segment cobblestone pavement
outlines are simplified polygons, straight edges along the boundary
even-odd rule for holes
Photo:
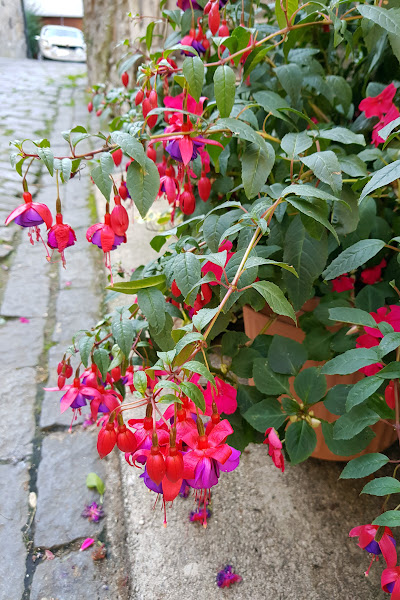
[[[117,517],[109,516],[95,525],[80,516],[84,505],[99,499],[98,494],[87,489],[85,481],[88,473],[93,471],[105,479],[106,465],[98,459],[95,432],[81,429],[82,418],[74,422],[69,434],[70,416],[60,415],[58,400],[61,394],[42,391],[43,387],[56,385],[56,367],[75,331],[95,323],[99,316],[103,297],[101,282],[104,270],[98,267],[96,251],[85,243],[85,231],[91,220],[89,202],[89,177],[84,171],[81,180],[75,178],[62,187],[64,221],[74,227],[79,243],[68,251],[66,272],[59,263],[47,264],[42,244],[30,245],[26,232],[14,225],[8,227],[0,226],[0,379],[1,383],[0,416],[4,428],[0,437],[0,543],[2,559],[0,574],[0,600],[115,600],[123,597],[126,582],[121,567],[108,574],[118,551],[117,544],[110,543],[110,535],[115,537],[121,525]],[[0,59],[0,223],[22,201],[21,177],[10,167],[8,140],[49,137],[56,154],[68,154],[68,147],[59,133],[78,124],[88,125],[84,93],[86,82],[84,65],[38,61]],[[55,181],[37,169],[29,178],[29,187],[36,201],[45,203],[55,212]],[[78,552],[80,545],[86,537],[108,542],[108,560],[94,562],[90,551]],[[117,514],[117,497],[111,492],[105,494],[105,513]],[[118,488],[118,463],[106,485]],[[46,548],[55,556],[51,559],[46,558]],[[113,531],[109,535],[106,528],[112,521]]]

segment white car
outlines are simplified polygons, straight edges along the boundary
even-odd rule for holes
[[[48,58],[47,59],[82,62],[86,62],[86,47],[82,31],[73,27],[54,25],[47,25],[42,28],[40,34],[37,38],[39,48],[38,59]]]

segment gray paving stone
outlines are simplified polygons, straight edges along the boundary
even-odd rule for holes
[[[60,288],[63,289],[66,287],[77,288],[79,287],[90,288],[94,285],[98,285],[98,280],[103,277],[103,272],[95,273],[95,263],[94,259],[96,254],[96,248],[92,248],[87,242],[85,238],[85,229],[80,228],[75,231],[77,236],[78,242],[67,250],[65,254],[66,258],[66,269],[60,268]]]
[[[27,465],[20,463],[16,465],[0,465],[1,492],[0,497],[0,540],[1,556],[0,599],[5,600],[20,600],[24,590],[26,550],[24,542],[22,529],[28,520],[28,484],[29,478]]]
[[[46,254],[43,246],[39,241],[32,246],[25,234],[24,234],[16,252],[12,265],[1,308],[1,315],[6,316],[42,317],[47,315],[47,311],[49,296],[49,282],[48,277],[49,265],[46,259]]]
[[[23,323],[18,320],[10,320],[0,326],[0,369],[16,369],[28,367],[34,367],[38,364],[38,360],[43,348],[43,335],[45,324],[45,320],[41,318],[31,318],[29,323]]]
[[[42,459],[39,466],[37,483],[38,487],[38,502],[35,520],[36,524],[34,541],[36,546],[52,547],[66,544],[76,539],[90,537],[99,532],[102,525],[92,523],[80,516],[85,504],[98,500],[98,494],[88,490],[85,483],[86,477],[89,472],[95,472],[103,479],[105,467],[99,459],[96,448],[96,435],[88,431],[75,431],[70,434],[50,434],[44,439],[42,447]]]
[[[56,322],[53,333],[53,341],[71,343],[71,339],[76,332],[81,329],[90,329],[97,321],[102,298],[99,293],[97,296],[90,288],[68,288],[60,290],[57,298],[56,311]]]
[[[15,225],[11,225],[11,223],[8,227],[0,225],[0,240],[4,242],[8,243],[12,241],[17,231],[17,226]]]
[[[72,411],[68,410],[61,414],[60,409],[60,399],[65,392],[45,392],[41,408],[40,425],[41,429],[47,429],[56,426],[64,426],[68,427],[72,424],[73,427],[82,424],[84,420],[90,416],[90,411],[89,407],[83,407],[81,415],[77,414],[76,419],[72,417]]]
[[[20,460],[32,454],[32,440],[34,436],[35,428],[34,408],[36,396],[36,374],[35,369],[29,367],[18,371],[14,370],[5,371],[0,369],[0,379],[1,383],[0,394],[0,423],[7,423],[10,418],[10,414],[16,415],[17,425],[10,427],[3,427],[0,439],[0,459],[5,460]]]
[[[61,558],[56,558],[51,561],[44,561],[37,568],[33,579],[30,600],[49,600],[53,599],[62,600],[112,600],[105,578],[106,565],[92,560],[91,549],[85,552],[75,552]]]

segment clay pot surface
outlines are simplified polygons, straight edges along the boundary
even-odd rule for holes
[[[372,428],[376,436],[364,450],[357,455],[349,456],[339,456],[332,453],[325,442],[321,427],[316,428],[317,442],[316,447],[311,456],[323,460],[348,461],[357,456],[373,452],[379,452],[388,448],[397,438],[395,430],[389,425],[379,420]],[[251,307],[245,306],[243,310],[245,333],[249,338],[254,339],[261,331],[269,319],[271,314],[268,307],[259,312],[254,311]],[[278,316],[277,320],[267,329],[266,334],[283,336],[302,343],[306,334],[298,327],[294,325],[292,320],[283,316]],[[339,384],[354,384],[365,376],[359,372],[348,375],[326,375],[327,386],[328,390]],[[312,409],[316,417],[332,423],[339,418],[328,411],[322,402],[318,402]],[[306,302],[297,314],[298,318],[306,312],[312,312],[318,304],[318,299],[314,298]],[[325,361],[320,362],[308,360],[301,369],[323,366]],[[295,398],[299,400],[294,391],[293,385],[294,377],[289,378],[291,392]],[[339,326],[335,326],[332,330],[337,330]],[[248,382],[253,385],[252,381]]]

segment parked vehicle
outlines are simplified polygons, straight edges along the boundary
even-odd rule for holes
[[[46,59],[58,60],[82,62],[86,62],[86,45],[84,41],[83,31],[73,27],[47,25],[42,28],[40,34],[37,38],[39,48],[38,59],[48,58]]]

